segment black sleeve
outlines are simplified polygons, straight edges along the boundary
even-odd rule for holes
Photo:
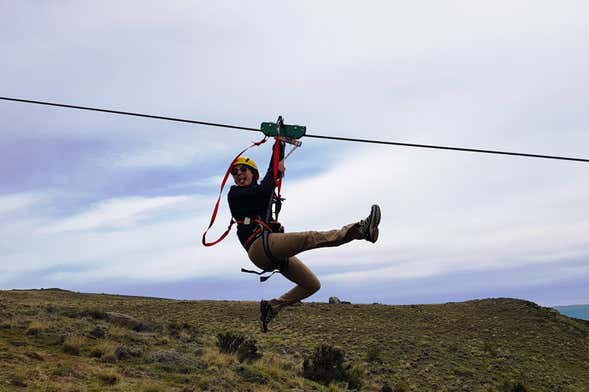
[[[271,156],[267,172],[261,182],[260,187],[263,188],[265,193],[271,194],[273,190],[276,185],[274,180],[273,171],[274,147],[272,147],[272,156]],[[284,158],[285,146],[285,142],[280,142],[279,155],[279,161]]]

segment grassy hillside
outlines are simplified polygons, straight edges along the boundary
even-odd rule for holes
[[[209,301],[181,301],[151,298],[73,293],[61,290],[32,290],[28,291],[0,291],[0,391],[179,391],[339,391],[351,388],[375,391],[589,391],[589,322],[568,318],[553,310],[525,301],[510,299],[490,299],[447,304],[402,306],[307,303],[285,310],[272,325],[269,334],[260,334],[257,322],[259,304],[252,302]],[[345,377],[328,383],[303,377],[303,363],[323,343],[343,352]],[[238,354],[219,352],[217,334],[228,331],[245,339]]]

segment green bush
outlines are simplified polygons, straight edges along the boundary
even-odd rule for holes
[[[502,387],[501,391],[504,392],[528,392],[528,390],[522,383],[518,382],[505,382]]]
[[[225,353],[235,353],[239,348],[241,344],[245,341],[245,337],[241,334],[232,332],[226,332],[224,333],[219,333],[217,336],[217,346],[220,352]]]
[[[258,352],[258,348],[256,342],[257,341],[253,339],[244,341],[237,350],[237,357],[240,363],[246,361],[251,362],[256,360],[262,357],[261,353]]]
[[[388,383],[385,383],[381,389],[380,388],[380,392],[393,392],[393,390]]]
[[[362,381],[366,379],[366,370],[361,366],[352,366],[345,369],[345,375],[348,382],[348,389],[353,390],[360,390],[362,387],[364,382]]]
[[[303,377],[322,383],[326,385],[333,381],[346,381],[347,379],[346,369],[344,367],[344,353],[341,349],[325,344],[316,348],[314,352],[311,356],[305,358],[303,364]]]

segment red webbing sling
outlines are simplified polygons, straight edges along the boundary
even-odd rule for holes
[[[276,135],[275,142],[273,148],[273,175],[276,186],[277,192],[277,197],[280,198],[282,180],[282,176],[279,176],[279,171],[278,173],[279,168],[280,154],[280,142],[281,144],[280,138]]]
[[[213,211],[208,228],[205,231],[202,236],[202,244],[205,246],[212,246],[220,242],[227,236],[230,231],[232,227],[236,222],[232,218],[228,227],[226,231],[216,240],[212,242],[206,242],[206,235],[209,230],[213,225],[217,215],[221,197],[225,185],[233,167],[234,162],[244,153],[248,150],[253,147],[258,146],[266,142],[268,138],[264,136],[264,139],[258,142],[255,142],[251,145],[245,149],[240,152],[231,162],[226,172],[221,184],[219,195],[214,208]],[[276,171],[277,169],[277,162],[276,164]]]

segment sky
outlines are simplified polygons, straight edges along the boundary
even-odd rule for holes
[[[105,108],[252,127],[282,115],[286,123],[304,125],[310,134],[588,158],[589,132],[589,4],[581,1],[364,1],[202,1],[48,2],[0,0],[0,96]],[[321,280],[322,289],[308,300],[325,301],[332,295],[351,302],[398,304],[437,303],[493,297],[520,297],[547,306],[589,303],[589,165],[585,163],[468,153],[302,138],[303,146],[289,158],[282,193],[287,198],[280,218],[288,231],[328,230],[365,218],[374,202],[382,207],[379,242],[355,242],[336,248],[312,250],[299,255]],[[240,273],[240,267],[253,268],[234,232],[221,244],[207,249],[199,243],[219,191],[220,180],[235,154],[262,136],[252,132],[0,101],[0,289],[51,288],[183,299],[257,300],[277,296],[293,285],[279,275],[260,285],[256,276]],[[221,235],[230,219],[224,191],[219,219],[208,236]],[[252,150],[250,156],[265,168],[270,156],[270,144]]]

